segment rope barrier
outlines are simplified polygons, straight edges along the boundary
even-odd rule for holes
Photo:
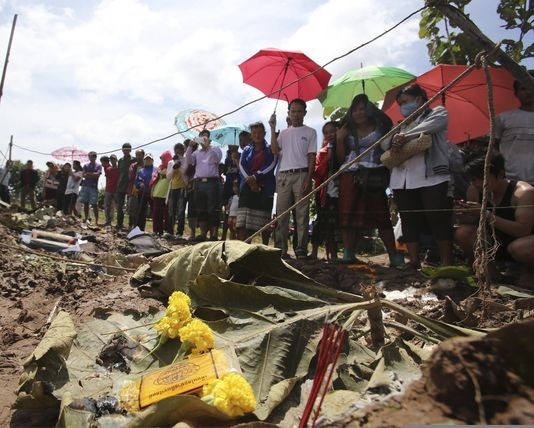
[[[374,42],[387,34],[417,14],[424,10],[427,6],[423,6],[408,15],[378,35],[339,56],[332,59],[316,69],[275,90],[268,94],[252,100],[232,110],[214,118],[206,121],[199,125],[196,125],[183,130],[178,131],[169,135],[132,147],[132,150],[134,150],[163,141],[196,128],[201,125],[205,126],[210,123],[231,115],[253,104],[269,97],[281,91],[318,72],[327,66],[341,59]],[[15,147],[33,153],[52,157],[51,153],[46,153],[13,144]],[[96,153],[100,155],[108,154],[122,150],[121,148]]]
[[[401,213],[415,213],[438,212],[454,212],[459,211],[466,212],[481,213],[481,208],[443,208],[441,209],[415,209],[397,210],[394,212]],[[531,208],[534,208],[534,205],[519,205],[513,206],[503,206],[493,207],[492,210],[496,211],[504,209]],[[366,213],[373,214],[381,214],[385,211],[357,210],[355,211],[351,211],[351,213],[360,214]]]
[[[290,207],[270,222],[246,239],[245,242],[250,243],[254,237],[271,227],[276,221],[290,213],[295,208],[326,186],[333,180],[343,173],[383,142],[391,137],[399,131],[404,124],[419,116],[426,108],[446,91],[472,72],[478,66],[475,63],[466,69],[454,79],[442,88],[433,96],[423,104],[416,110],[397,125],[393,126],[391,130],[362,152],[351,161],[342,166],[338,171],[328,178],[320,185],[313,189]]]
[[[478,226],[474,250],[474,261],[473,265],[480,290],[490,291],[491,280],[488,268],[489,262],[495,259],[499,246],[495,233],[495,228],[492,221],[489,225],[490,230],[489,232],[490,236],[488,240],[488,216],[484,214],[487,212],[488,202],[493,198],[489,188],[489,181],[491,161],[493,154],[495,142],[495,116],[493,94],[493,86],[490,72],[488,68],[487,59],[485,55],[478,54],[476,62],[480,61],[484,70],[487,84],[487,95],[490,127],[488,147],[485,158],[483,187],[482,191],[481,212],[480,220]]]
[[[102,264],[98,263],[79,260],[74,260],[68,259],[50,254],[37,252],[28,248],[1,243],[0,242],[0,247],[6,248],[20,252],[27,253],[41,257],[47,258],[63,262],[69,264],[78,264],[92,266],[92,267],[97,266],[112,269],[122,270],[132,272],[136,271],[136,269],[119,266],[115,266]]]

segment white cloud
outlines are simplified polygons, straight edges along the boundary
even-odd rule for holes
[[[310,1],[302,0],[269,2],[248,0],[180,2],[129,0],[101,0],[89,13],[80,11],[81,5],[70,2],[68,8],[50,5],[57,2],[12,0],[9,4],[19,15],[13,50],[0,111],[0,149],[13,133],[18,144],[46,152],[65,145],[74,145],[99,151],[117,148],[125,141],[139,144],[174,132],[173,117],[180,110],[197,107],[221,114],[262,95],[259,91],[243,83],[238,64],[263,47],[302,50],[319,63],[323,63],[369,39],[420,6],[420,0],[348,0]],[[368,65],[382,63],[419,71],[426,65],[424,44],[417,37],[417,19],[403,25],[390,36],[328,67],[334,78],[363,62]],[[269,99],[250,106],[225,120],[248,123],[262,118],[266,122],[276,102]],[[0,40],[7,40],[11,19],[4,2],[0,0]],[[315,101],[310,103],[307,121],[319,129],[322,121],[320,105]],[[47,159],[17,150],[14,155],[23,159],[32,155],[40,167]],[[153,147],[155,154],[176,141],[177,137]],[[278,109],[279,121],[283,122],[286,104],[281,102]]]

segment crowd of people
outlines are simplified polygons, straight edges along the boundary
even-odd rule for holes
[[[377,229],[393,267],[421,268],[421,245],[425,237],[433,243],[441,265],[453,264],[453,242],[457,243],[467,257],[472,257],[477,225],[481,215],[486,215],[495,228],[500,245],[499,256],[527,265],[534,262],[534,168],[530,158],[534,145],[534,96],[517,80],[513,89],[520,103],[519,109],[499,115],[497,119],[498,149],[491,156],[489,186],[492,198],[488,214],[480,211],[485,150],[471,151],[466,144],[462,152],[447,140],[448,113],[445,107],[427,108],[390,138],[381,138],[393,128],[392,120],[363,94],[356,95],[343,120],[326,122],[322,128],[322,144],[318,147],[316,130],[304,124],[307,109],[304,100],[294,99],[289,103],[286,129],[278,130],[275,114],[269,119],[270,143],[266,139],[266,126],[261,122],[254,123],[239,135],[239,146],[228,146],[224,160],[222,148],[211,141],[209,130],[202,130],[197,137],[174,145],[173,152],[166,150],[157,158],[139,148],[132,157],[130,143],[122,145],[122,157],[102,156],[97,163],[97,153],[89,152],[89,161],[82,166],[79,162],[65,163],[60,169],[50,161],[43,178],[44,201],[55,201],[57,208],[67,214],[82,215],[84,221],[98,221],[98,180],[103,173],[106,178],[104,201],[104,225],[123,229],[127,213],[129,230],[136,226],[145,231],[147,214],[151,213],[153,233],[183,238],[187,216],[190,240],[196,242],[231,238],[245,240],[265,226],[275,216],[283,213],[317,186],[327,182],[315,195],[296,206],[290,214],[277,218],[273,239],[283,258],[290,258],[290,247],[297,258],[317,257],[319,246],[324,245],[327,258],[343,262],[354,263],[359,242],[365,229]],[[397,94],[397,104],[403,116],[408,117],[427,101],[427,93],[415,83]],[[21,206],[28,200],[34,209],[37,176],[29,160],[21,174]],[[386,167],[382,161],[386,152],[392,160],[423,136],[429,137],[429,145],[399,163]],[[408,261],[400,251],[392,221],[394,210],[398,214]],[[262,243],[268,244],[272,235],[270,227],[261,234]],[[315,220],[310,234],[310,204],[313,198]],[[83,210],[77,213],[77,198]],[[331,179],[341,169],[342,173]]]

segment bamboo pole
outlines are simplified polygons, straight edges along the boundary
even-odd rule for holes
[[[17,20],[17,14],[15,14],[13,20],[10,36],[4,64],[3,71],[0,83],[0,101],[2,97],[5,79],[11,49],[14,32]]]

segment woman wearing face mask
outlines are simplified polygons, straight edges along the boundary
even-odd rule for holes
[[[408,124],[404,125],[400,132],[392,137],[391,151],[393,156],[409,141],[418,137],[423,133],[432,136],[432,143],[429,149],[424,152],[416,154],[398,166],[392,169],[390,186],[394,194],[394,198],[400,212],[403,238],[408,248],[409,266],[420,269],[419,246],[419,238],[426,230],[430,230],[437,244],[442,265],[450,265],[452,261],[452,237],[453,233],[452,222],[452,200],[448,195],[449,182],[451,178],[448,157],[449,145],[447,138],[448,112],[444,107],[438,106],[433,109],[427,109]],[[396,97],[402,116],[407,117],[428,100],[427,94],[419,85],[413,84],[401,90]]]

